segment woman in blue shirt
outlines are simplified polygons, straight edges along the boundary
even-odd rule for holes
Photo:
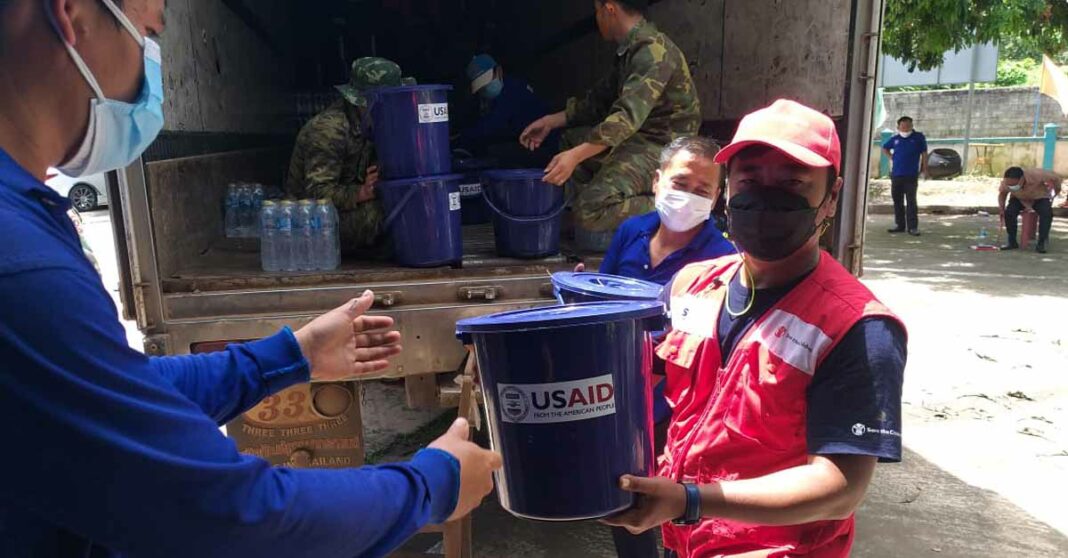
[[[711,215],[716,202],[720,197],[720,173],[711,159],[719,149],[711,140],[697,136],[679,138],[664,148],[660,158],[661,168],[655,173],[653,190],[656,195],[656,211],[628,219],[618,229],[600,267],[599,272],[665,284],[685,265],[734,253],[734,247],[724,237]]]
[[[624,222],[617,231],[599,270],[604,273],[640,279],[665,285],[686,265],[735,253],[733,245],[725,238],[712,217],[712,211],[721,194],[720,172],[713,160],[718,148],[713,141],[699,136],[679,138],[665,147],[660,156],[660,168],[654,176],[655,212],[633,217]],[[619,558],[650,558],[658,556],[655,529],[634,536],[621,527],[613,529],[613,538]],[[658,452],[664,445],[665,430],[671,412],[663,396],[663,381],[654,387],[654,419],[656,423],[655,441]]]

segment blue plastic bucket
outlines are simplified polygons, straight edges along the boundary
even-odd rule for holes
[[[658,284],[631,278],[605,274],[586,272],[577,273],[567,272],[558,272],[551,275],[556,299],[562,304],[566,304],[612,300],[655,301],[659,300],[663,287]]]
[[[415,85],[397,87],[379,88],[369,91],[369,107],[380,175],[386,179],[398,179],[451,173],[451,158],[449,138],[449,111],[447,93],[452,87],[447,85]]]
[[[497,251],[500,256],[523,258],[541,258],[559,253],[561,215],[565,207],[563,188],[543,182],[544,171],[539,169],[486,171],[482,176],[483,196],[492,214]]]
[[[660,303],[614,301],[522,310],[463,320],[457,324],[457,334],[464,343],[474,345],[486,402],[488,431],[492,448],[502,454],[504,467],[495,476],[501,505],[512,514],[523,518],[553,521],[571,521],[601,518],[627,509],[634,504],[634,495],[619,489],[619,477],[624,474],[649,476],[654,468],[650,380],[653,352],[650,331],[663,328],[664,310]]]
[[[462,176],[457,174],[394,180],[379,181],[377,188],[387,215],[382,228],[391,235],[394,248],[394,258],[398,264],[409,267],[435,267],[445,265],[459,265],[462,261],[462,231],[460,219],[460,197],[459,186]]]
[[[455,172],[463,174],[464,177],[460,184],[461,200],[461,219],[463,225],[475,225],[489,223],[491,219],[490,211],[482,195],[481,173],[485,170],[494,168],[498,162],[494,159],[486,158],[464,158],[462,159],[454,159],[452,165]]]

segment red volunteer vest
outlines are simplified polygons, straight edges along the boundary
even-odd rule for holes
[[[659,475],[696,483],[753,478],[807,463],[806,422],[806,391],[817,368],[852,326],[864,317],[883,316],[898,320],[873,294],[828,254],[823,253],[815,270],[762,316],[739,341],[728,363],[722,362],[716,328],[730,279],[740,268],[740,258],[734,255],[690,266],[680,272],[671,290],[672,330],[656,352],[666,363],[666,397],[673,411],[665,453],[660,462]],[[664,525],[665,544],[686,558],[728,556],[761,550],[771,557],[802,556],[823,558],[848,557],[854,534],[853,517],[847,519],[783,527],[758,526],[710,518],[694,526]]]

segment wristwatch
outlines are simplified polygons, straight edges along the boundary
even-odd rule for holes
[[[671,522],[676,525],[693,525],[698,523],[701,518],[701,501],[699,488],[697,484],[686,482],[682,482],[686,497],[684,512],[682,516]]]

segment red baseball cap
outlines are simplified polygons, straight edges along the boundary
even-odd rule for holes
[[[834,123],[827,115],[792,100],[778,99],[770,106],[748,114],[741,121],[732,142],[717,153],[714,159],[715,163],[726,164],[738,152],[752,145],[764,145],[777,149],[803,165],[814,167],[834,167],[840,174],[841,162],[841,146]]]

